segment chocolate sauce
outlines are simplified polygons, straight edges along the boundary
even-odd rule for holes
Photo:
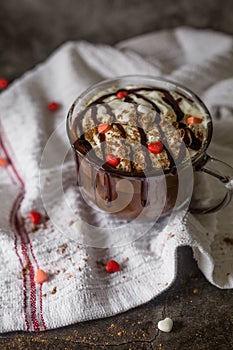
[[[144,177],[141,181],[141,203],[142,207],[145,207],[147,203],[148,197],[148,185],[146,177],[145,179]]]
[[[125,139],[126,137],[126,133],[124,127],[119,123],[112,123],[111,126],[115,125],[118,129],[120,131],[121,137]]]
[[[79,169],[80,167],[79,158],[77,153],[74,149],[74,152],[73,152],[75,160],[77,172],[77,186],[79,186]]]
[[[194,150],[198,150],[197,151],[202,147],[202,141],[197,138],[196,137],[193,131],[184,124],[182,123],[179,124],[180,130],[184,130],[184,134],[182,137],[185,144],[185,145]]]
[[[104,174],[104,197],[106,201],[110,203],[112,200],[111,183],[110,173],[109,175],[106,171]]]
[[[189,147],[193,150],[199,151],[198,150],[201,148],[202,144],[201,140],[200,140],[197,138],[196,137],[194,133],[190,128],[189,131],[191,135],[192,141]]]
[[[162,91],[165,97],[162,97],[163,101],[172,107],[174,111],[177,116],[177,122],[179,122],[183,119],[184,115],[183,111],[180,109],[179,104],[173,97],[170,93],[164,90],[160,90]]]
[[[161,112],[157,105],[152,101],[144,96],[137,93],[135,93],[135,96],[139,98],[143,99],[147,102],[150,103],[157,113],[156,112],[156,116],[155,123],[159,123],[161,119],[160,114]]]
[[[75,148],[79,150],[82,154],[87,155],[87,154],[92,148],[91,144],[84,138],[84,135],[81,135],[81,137],[75,141],[73,145],[74,145]]]

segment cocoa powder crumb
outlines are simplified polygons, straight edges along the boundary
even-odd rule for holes
[[[98,267],[105,267],[106,264],[102,261],[104,260],[97,260],[96,263]]]
[[[228,244],[233,245],[233,238],[227,237],[226,236],[223,240],[224,242]]]
[[[176,235],[174,233],[170,233],[167,238],[168,239],[170,239],[174,237]]]
[[[27,272],[28,270],[29,272],[30,267],[30,263],[28,260],[26,264],[22,269],[22,275],[25,276]]]
[[[51,292],[51,294],[56,294],[57,290],[57,289],[56,285]]]
[[[197,295],[199,292],[198,288],[194,288],[193,290],[193,294]]]
[[[78,270],[81,271],[82,271],[81,267],[78,267]]]
[[[61,249],[62,254],[64,254],[64,253],[67,248],[67,244],[65,243],[64,243]]]
[[[72,226],[74,223],[74,221],[72,219],[68,224],[68,226]]]
[[[39,227],[38,225],[34,225],[31,231],[32,233],[36,233],[34,232],[38,231]]]

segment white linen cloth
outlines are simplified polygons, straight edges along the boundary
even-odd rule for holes
[[[103,45],[94,45],[84,41],[66,43],[40,65],[13,83],[0,97],[1,135],[1,157],[8,155],[11,161],[7,168],[0,168],[0,332],[17,330],[40,331],[81,321],[110,316],[147,302],[169,287],[176,276],[176,251],[178,246],[187,245],[192,247],[200,269],[211,283],[221,288],[233,288],[233,228],[232,204],[217,214],[195,217],[190,214],[184,224],[178,217],[160,231],[157,225],[148,234],[127,245],[103,249],[85,246],[59,231],[50,219],[33,232],[28,214],[32,209],[44,213],[41,197],[45,183],[39,180],[39,173],[41,156],[47,141],[52,133],[62,123],[62,133],[58,133],[56,147],[53,151],[58,154],[61,146],[67,143],[64,120],[70,106],[81,92],[95,82],[120,75],[141,74],[165,77],[189,87],[203,99],[212,113],[214,124],[214,134],[209,153],[233,165],[232,149],[233,145],[233,60],[232,37],[208,30],[196,30],[184,27],[173,30],[166,30],[137,37],[120,43],[114,47]],[[78,218],[86,214],[87,207],[81,196],[73,196],[75,185],[75,163],[68,157],[64,164],[63,178],[65,195],[76,204]],[[107,225],[111,222],[108,216],[89,208],[88,215],[92,216],[96,224]],[[39,267],[49,274],[49,280],[40,287],[33,282],[35,272]],[[107,275],[104,265],[110,258],[118,261],[122,267],[120,272]],[[65,219],[64,230],[67,224],[63,208],[65,201],[64,197],[60,202],[52,202],[52,212]],[[44,169],[45,181],[55,182],[56,168]],[[46,107],[51,100],[61,103],[59,110],[52,112]]]

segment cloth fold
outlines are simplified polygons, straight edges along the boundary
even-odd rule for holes
[[[176,251],[178,246],[187,245],[192,247],[199,267],[209,281],[220,288],[233,288],[233,258],[232,203],[219,213],[202,216],[188,215],[184,221],[179,214],[171,220],[147,228],[146,234],[140,235],[142,227],[137,227],[135,240],[123,245],[116,241],[117,245],[103,249],[85,245],[70,234],[71,223],[79,218],[84,220],[87,215],[92,217],[94,227],[116,227],[112,217],[87,206],[76,186],[75,165],[71,157],[65,126],[65,117],[72,103],[83,90],[100,80],[121,75],[138,74],[162,76],[185,85],[199,95],[210,109],[214,122],[214,133],[209,152],[233,166],[232,150],[233,106],[233,37],[207,30],[195,30],[187,27],[148,34],[119,43],[114,47],[103,45],[94,45],[84,41],[66,43],[44,62],[15,82],[0,96],[0,156],[10,159],[9,167],[0,169],[0,267],[0,332],[17,330],[40,331],[70,324],[75,322],[114,315],[146,302],[155,297],[170,286],[176,275]],[[121,271],[111,275],[106,273],[104,266],[109,259],[114,259],[122,265]],[[41,286],[34,283],[35,271],[40,268],[49,273],[49,280]],[[28,213],[33,210],[43,213],[44,221],[35,229],[29,219]],[[55,100],[59,105],[58,111],[50,111],[47,104]],[[61,157],[63,156],[63,173],[59,173]],[[46,156],[48,149],[53,156],[48,162]],[[62,182],[63,193],[59,193],[58,182]],[[213,187],[209,186],[210,197]],[[48,199],[49,207],[44,205]]]

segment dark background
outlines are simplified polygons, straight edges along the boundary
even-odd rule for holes
[[[29,0],[0,0],[0,75],[13,80],[38,63],[42,61],[57,47],[65,41],[83,39],[93,42],[99,42],[113,44],[121,40],[144,33],[156,30],[173,28],[180,25],[186,25],[198,28],[211,28],[233,34],[233,0],[172,0]],[[60,329],[38,334],[29,334],[18,332],[0,335],[0,350],[41,349],[45,350],[102,349],[112,349],[133,350],[142,349],[175,350],[227,350],[233,349],[233,296],[232,290],[220,290],[208,283],[197,267],[190,248],[184,247],[178,250],[178,276],[172,287],[157,298],[146,304],[123,314],[102,320],[81,323]],[[174,330],[169,334],[158,332],[157,320],[170,315],[174,320]]]
[[[68,40],[84,39],[93,42],[99,42],[113,44],[124,39],[147,32],[184,25],[192,26],[198,28],[211,28],[233,34],[233,4],[232,0],[128,0],[0,0],[0,75],[4,75],[12,79],[20,75],[38,62],[45,59],[52,51],[62,43]]]

